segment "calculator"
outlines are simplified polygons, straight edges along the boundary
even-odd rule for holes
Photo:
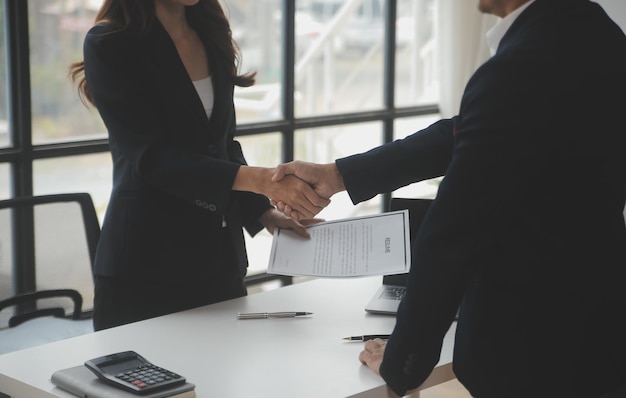
[[[124,351],[92,359],[85,362],[84,365],[94,373],[98,378],[111,385],[138,394],[147,394],[151,392],[177,386],[185,383],[186,379],[182,376],[178,374],[153,364],[140,355],[133,351]]]

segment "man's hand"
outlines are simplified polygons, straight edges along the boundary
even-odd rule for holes
[[[277,167],[271,181],[281,181],[291,175],[295,176],[311,185],[317,195],[324,198],[329,198],[336,193],[345,190],[343,179],[336,166],[335,163],[321,164],[299,161],[293,161],[288,163],[282,164]],[[287,202],[272,198],[272,204],[276,206],[278,210],[283,212],[287,215],[298,219],[302,218],[300,211],[292,206]]]
[[[271,199],[273,203],[278,202],[283,203],[293,209],[293,219],[311,219],[330,203],[330,199],[318,195],[308,183],[292,175],[288,175],[279,180],[273,180],[272,178],[275,173],[275,169],[264,168],[260,167],[241,166],[235,178],[233,185],[233,190],[255,192],[266,196]]]
[[[287,216],[275,209],[269,209],[263,214],[259,220],[272,235],[275,229],[276,228],[291,229],[298,235],[304,238],[310,238],[310,235],[305,227],[325,220],[317,218],[300,220],[299,222]]]
[[[281,202],[289,205],[295,214],[287,214],[287,216],[291,216],[297,220],[313,218],[317,214],[330,203],[329,199],[319,196],[308,183],[292,175],[287,175],[279,181],[269,181],[267,182],[265,195],[271,199],[273,203]]]
[[[364,350],[360,353],[359,358],[360,362],[366,365],[373,371],[380,376],[380,366],[382,362],[386,345],[386,342],[381,339],[377,338],[378,339],[369,340],[365,342]]]

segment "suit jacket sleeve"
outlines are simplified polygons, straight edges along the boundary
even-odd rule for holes
[[[238,191],[234,191],[232,194],[238,198],[240,203],[240,209],[242,216],[243,225],[251,236],[253,236],[262,230],[264,227],[259,221],[260,216],[266,211],[271,208],[273,208],[269,203],[268,199],[264,196],[250,192]],[[229,158],[236,162],[243,165],[248,165],[243,154],[240,143],[238,141],[232,140],[229,146]]]
[[[411,183],[443,175],[449,163],[454,143],[453,139],[454,119],[450,119],[437,122],[427,128],[407,137],[373,149],[363,154],[359,154],[336,160],[336,164],[343,177],[347,192],[355,204],[367,200],[380,193],[389,192]]]

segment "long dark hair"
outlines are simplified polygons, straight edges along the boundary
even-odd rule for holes
[[[203,40],[208,40],[221,58],[225,60],[226,65],[231,65],[230,77],[235,85],[243,87],[254,85],[256,73],[238,74],[238,67],[240,59],[239,49],[233,40],[229,22],[218,0],[201,0],[196,4],[186,8],[186,16],[191,26],[195,28]],[[132,28],[144,32],[150,28],[156,17],[154,1],[142,0],[105,0],[97,14],[94,24],[105,23],[111,26],[115,32]],[[69,68],[69,75],[73,82],[78,82],[78,91],[81,99],[84,103],[88,102],[95,106],[95,104],[87,86],[84,73],[84,61],[78,61],[71,64]]]

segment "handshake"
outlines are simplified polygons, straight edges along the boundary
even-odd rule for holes
[[[300,161],[293,161],[288,163],[282,164],[273,169],[268,168],[244,166],[241,167],[233,185],[234,190],[255,192],[267,196],[275,207],[286,215],[296,220],[311,219],[330,203],[330,198],[333,194],[345,190],[343,179],[337,168],[335,163],[319,164]]]

